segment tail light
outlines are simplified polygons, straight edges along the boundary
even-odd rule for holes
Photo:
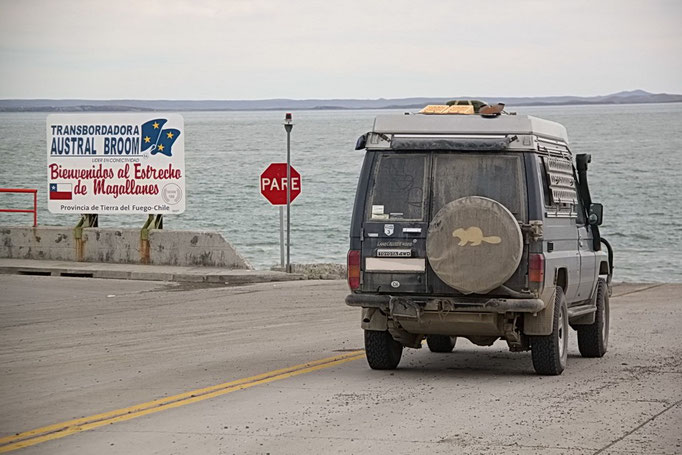
[[[361,269],[360,265],[361,261],[361,252],[358,250],[349,250],[347,257],[347,270],[348,284],[351,290],[357,290],[360,286],[360,279]]]
[[[543,254],[529,254],[529,282],[534,283],[542,283],[544,280],[544,271],[545,259]]]

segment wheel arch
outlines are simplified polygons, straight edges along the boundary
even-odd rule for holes
[[[598,274],[601,275],[610,275],[610,269],[609,264],[607,260],[605,260],[600,262]]]
[[[559,267],[555,270],[554,283],[556,287],[561,287],[565,294],[568,287],[568,277],[567,268],[563,267]]]

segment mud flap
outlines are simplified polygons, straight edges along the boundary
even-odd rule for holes
[[[378,331],[385,331],[388,329],[387,322],[387,316],[380,311],[379,309],[375,308],[362,308],[362,317],[361,328],[365,330]]]
[[[403,329],[398,321],[394,320],[388,320],[388,328],[389,332],[394,339],[396,341],[400,343],[406,347],[418,349],[422,347],[422,342],[423,336],[407,332]]]
[[[556,297],[556,290],[553,290],[550,298],[548,299],[546,307],[542,310],[536,313],[524,313],[524,328],[523,333],[527,335],[540,336],[550,335],[552,333],[553,325],[554,306]]]
[[[569,321],[572,328],[576,328],[583,325],[591,325],[595,323],[596,317],[596,312],[592,312],[581,316]]]

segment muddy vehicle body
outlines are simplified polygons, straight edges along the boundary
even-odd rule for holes
[[[367,149],[359,180],[351,224],[348,260],[348,279],[351,290],[345,304],[361,308],[367,359],[373,369],[392,369],[398,366],[403,347],[420,348],[425,338],[432,352],[451,352],[458,336],[484,347],[500,339],[505,340],[512,351],[531,350],[534,369],[541,374],[560,374],[565,367],[569,326],[577,330],[581,355],[598,358],[605,354],[608,342],[609,297],[613,265],[611,246],[599,234],[603,206],[592,202],[586,178],[590,155],[571,155],[565,128],[558,123],[523,115],[446,115],[408,114],[377,116],[373,130],[359,138],[356,149]]]

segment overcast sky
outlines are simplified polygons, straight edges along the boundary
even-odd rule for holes
[[[654,92],[682,93],[682,0],[581,0],[561,1],[539,0],[392,0],[388,1],[238,0],[81,1],[71,0],[0,0],[0,98],[175,99],[349,98],[392,98],[418,96],[498,96],[595,95],[639,88]]]

